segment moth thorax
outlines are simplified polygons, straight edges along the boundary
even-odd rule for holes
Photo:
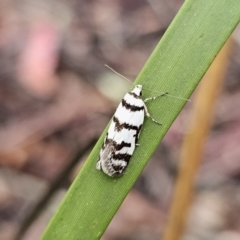
[[[142,85],[136,85],[135,87],[131,92],[136,94],[137,96],[141,96],[142,94]]]

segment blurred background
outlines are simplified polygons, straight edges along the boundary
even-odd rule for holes
[[[179,0],[120,0],[116,1],[106,0],[90,1],[82,0],[1,0],[0,5],[0,240],[10,240],[17,239],[32,240],[39,239],[70,185],[79,171],[89,152],[108,122],[120,100],[130,84],[105,67],[105,63],[133,81],[183,3]],[[240,99],[240,27],[233,34],[222,91],[214,110],[215,116],[206,143],[200,168],[196,177],[196,187],[188,215],[187,228],[182,239],[193,240],[235,240],[240,239],[240,115],[239,107]],[[160,239],[167,220],[183,139],[188,127],[193,104],[188,103],[180,114],[109,226],[102,239],[107,240],[150,240]]]

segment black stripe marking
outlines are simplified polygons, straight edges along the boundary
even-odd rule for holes
[[[133,105],[128,103],[123,99],[122,100],[122,104],[124,108],[125,106],[125,108],[134,112],[137,111],[144,111],[144,106],[141,106],[141,107]]]
[[[135,93],[133,92],[129,92],[127,93],[133,96],[137,99],[140,99],[141,97]]]
[[[131,147],[131,143],[129,143],[122,141],[120,144],[111,139],[106,138],[104,145],[104,149],[106,145],[110,146],[109,145],[114,147],[115,149],[115,151],[119,151],[123,148],[125,147],[129,148]]]
[[[116,148],[115,146],[116,150],[117,151],[118,151],[125,147],[129,147],[130,148],[131,147],[131,143],[127,143],[123,141],[122,140],[121,144],[117,144],[116,142]]]
[[[122,160],[128,163],[131,157],[131,155],[124,153],[126,154],[119,154],[121,153],[116,154],[114,153],[112,157],[114,160]]]
[[[118,119],[118,118],[114,116],[113,119],[114,124],[115,122],[115,130],[119,132],[124,128],[129,130],[133,130],[140,131],[141,127],[141,124],[138,128],[138,126],[131,125],[127,123],[123,123],[121,124]]]

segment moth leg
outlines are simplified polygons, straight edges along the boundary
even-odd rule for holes
[[[151,117],[150,113],[149,113],[146,105],[144,103],[144,108],[146,116],[152,120],[153,122],[157,124],[162,125],[161,123],[157,121],[152,117]]]
[[[100,159],[99,159],[96,164],[96,168],[97,170],[101,170],[101,163]]]
[[[135,146],[139,147],[141,145],[139,144],[135,144]]]
[[[143,101],[145,102],[152,101],[150,100],[155,100],[155,99],[160,97],[165,96],[169,93],[167,92],[165,93],[161,93],[163,94],[153,97],[147,98]]]

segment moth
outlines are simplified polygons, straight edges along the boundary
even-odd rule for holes
[[[144,117],[146,116],[151,119],[154,123],[162,125],[150,116],[147,107],[145,103],[149,101],[168,94],[169,93],[163,93],[159,96],[148,98],[144,100],[141,98],[142,94],[142,85],[136,85],[133,90],[126,94],[117,108],[110,125],[102,147],[100,151],[100,154],[96,165],[96,169],[101,170],[106,174],[111,177],[117,177],[121,176],[128,165],[130,159],[133,154],[139,138],[141,131],[142,126],[144,122]]]

